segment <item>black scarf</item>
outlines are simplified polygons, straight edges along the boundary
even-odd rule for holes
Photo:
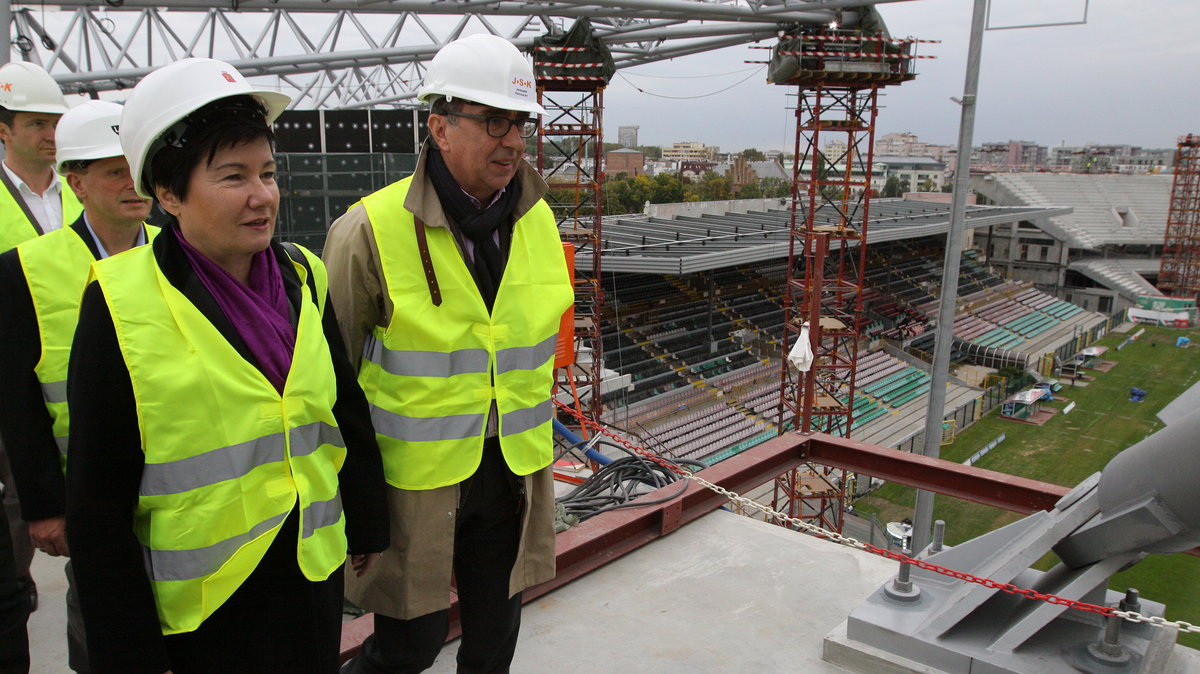
[[[469,265],[478,288],[490,312],[492,308],[504,269],[505,258],[496,242],[496,237],[507,242],[511,237],[513,214],[521,193],[519,180],[513,179],[496,202],[483,209],[477,208],[468,195],[463,191],[446,166],[439,150],[431,142],[426,160],[427,172],[444,211],[451,221],[474,246],[473,264]],[[493,236],[498,230],[500,237]]]

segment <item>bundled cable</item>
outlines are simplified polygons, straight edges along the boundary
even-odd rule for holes
[[[604,440],[595,442],[624,451],[627,455],[615,459],[603,466],[569,493],[555,500],[561,505],[567,517],[575,516],[581,521],[601,513],[621,508],[659,504],[677,497],[686,490],[687,484],[681,484],[678,491],[665,498],[634,503],[634,499],[651,491],[680,480],[680,475],[661,463],[636,454],[617,444]],[[684,459],[675,459],[676,464],[701,468],[708,467],[702,462]]]

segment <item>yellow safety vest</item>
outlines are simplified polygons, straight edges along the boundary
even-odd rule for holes
[[[377,245],[384,278],[394,310],[387,328],[375,327],[365,346],[358,379],[369,401],[388,483],[402,489],[431,489],[460,482],[474,473],[481,459],[486,422],[493,398],[497,405],[501,450],[512,472],[525,476],[549,464],[552,458],[552,407],[553,361],[560,318],[574,298],[552,210],[542,200],[516,222],[508,262],[490,315],[450,231],[443,227],[425,227],[428,249],[442,298],[439,306],[432,302],[419,253],[413,214],[402,207],[412,178],[404,179],[363,199]]]
[[[135,513],[135,534],[144,548],[146,566],[164,635],[193,631],[234,593],[260,562],[290,512],[299,509],[298,566],[307,579],[322,581],[344,563],[347,551],[338,475],[347,453],[332,411],[337,390],[330,350],[320,322],[328,282],[320,260],[304,250],[315,277],[316,299],[305,282],[291,369],[281,396],[258,369],[245,360],[201,312],[162,274],[149,245],[92,264],[92,274],[102,286],[134,392],[145,461]],[[292,262],[303,281],[308,276],[303,264]]]
[[[25,279],[29,289],[36,316],[41,347],[41,356],[34,370],[42,389],[44,401],[52,419],[54,438],[59,450],[60,464],[65,474],[69,423],[66,394],[68,362],[83,292],[89,277],[89,269],[95,259],[86,242],[70,226],[21,243],[17,248]],[[145,226],[147,242],[159,233],[159,227]]]
[[[41,234],[40,228],[31,222],[14,195],[0,184],[0,252],[4,252],[13,248],[25,241],[35,238]],[[63,217],[62,227],[65,228],[76,221],[84,208],[64,179],[60,176],[56,176],[61,184],[62,211]],[[0,166],[0,171],[5,170]]]

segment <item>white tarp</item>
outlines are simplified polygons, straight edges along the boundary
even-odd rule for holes
[[[1044,395],[1044,391],[1035,389],[1030,389],[1017,392],[1008,398],[1006,402],[1026,404],[1032,404],[1038,401]]]
[[[814,358],[810,343],[809,331],[809,327],[806,322],[802,327],[799,335],[788,356],[788,361],[798,370],[802,372],[808,372],[811,366]]]

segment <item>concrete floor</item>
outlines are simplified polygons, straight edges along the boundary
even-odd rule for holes
[[[570,672],[580,674],[623,672],[753,673],[792,672],[831,674],[846,671],[820,660],[824,636],[844,620],[850,610],[895,573],[894,564],[882,559],[724,511],[716,511],[526,606],[523,614],[521,639],[512,668],[514,672]],[[453,672],[457,643],[450,643],[430,672]]]
[[[31,674],[65,674],[71,671],[67,664],[66,620],[65,597],[67,584],[63,568],[68,558],[63,557],[52,557],[36,551],[31,571],[39,590],[39,607],[30,617],[28,628],[30,642]]]

